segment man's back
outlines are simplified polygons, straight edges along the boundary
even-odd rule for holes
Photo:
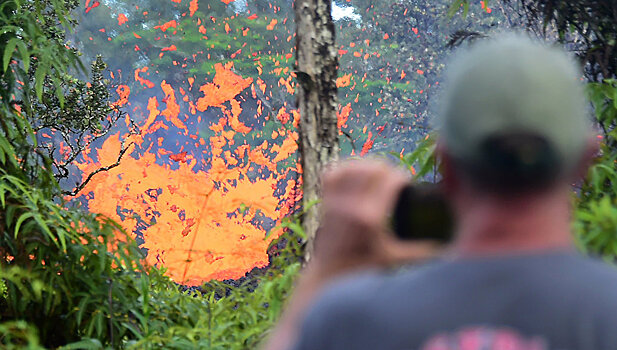
[[[342,281],[328,290],[312,310],[304,324],[298,349],[470,349],[617,349],[617,270],[602,263],[570,253],[561,252],[509,257],[474,258],[430,264],[415,271],[405,272],[392,276],[366,275]]]

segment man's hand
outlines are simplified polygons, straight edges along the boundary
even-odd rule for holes
[[[316,273],[328,278],[364,268],[381,267],[409,261],[415,261],[425,259],[434,255],[439,247],[434,242],[404,242],[396,239],[390,232],[390,217],[399,194],[403,187],[410,182],[409,175],[385,162],[373,159],[348,161],[335,165],[323,175],[322,194],[322,225],[317,234],[314,253],[310,265],[311,273]]]

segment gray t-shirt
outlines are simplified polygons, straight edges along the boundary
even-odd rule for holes
[[[300,339],[294,350],[326,350],[331,349],[462,350],[496,349],[511,350],[577,349],[586,350],[617,349],[617,268],[568,252],[547,253],[505,257],[475,258],[430,263],[420,268],[391,275],[373,273],[356,276],[339,282],[323,293],[303,323]]]

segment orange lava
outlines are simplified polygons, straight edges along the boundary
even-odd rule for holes
[[[374,143],[374,139],[371,131],[368,132],[368,137],[366,141],[363,145],[360,155],[363,156],[367,154],[372,148]]]
[[[198,0],[191,0],[189,6],[190,16],[192,17],[194,14],[198,9]]]
[[[215,66],[216,75],[212,83],[201,86],[200,91],[205,95],[197,100],[197,109],[203,112],[209,107],[220,107],[225,102],[230,100],[243,90],[250,86],[253,81],[251,77],[244,79],[231,71],[231,64],[223,65],[218,62]]]
[[[337,77],[336,84],[337,88],[341,87],[345,87],[350,85],[351,84],[351,80],[352,74],[350,73],[351,74],[346,74],[338,78]]]
[[[128,21],[128,20],[125,14],[121,13],[120,13],[117,18],[118,22],[118,25],[122,25]]]
[[[118,221],[126,231],[143,238],[142,248],[147,249],[147,264],[167,267],[167,274],[176,282],[193,286],[212,279],[237,279],[255,267],[268,265],[267,246],[278,234],[273,232],[267,240],[264,220],[276,224],[299,200],[298,181],[288,177],[290,172],[299,172],[297,166],[276,167],[279,163],[290,160],[296,153],[298,136],[292,126],[298,123],[298,113],[280,112],[287,115],[288,127],[282,126],[268,139],[253,145],[236,143],[235,134],[245,135],[255,131],[239,119],[243,109],[237,96],[252,85],[252,78],[244,79],[231,71],[231,65],[217,65],[213,82],[199,87],[204,94],[197,102],[197,110],[203,111],[209,108],[218,108],[223,115],[211,124],[208,139],[201,138],[198,130],[191,130],[187,120],[196,120],[202,116],[181,114],[181,101],[176,101],[176,89],[164,81],[159,85],[165,98],[149,97],[147,112],[140,124],[141,135],[114,134],[105,140],[104,144],[78,165],[84,176],[97,169],[115,162],[122,143],[131,147],[118,166],[95,176],[80,194],[88,203],[89,210],[106,215]],[[170,132],[177,129],[177,135],[194,140],[199,147],[193,153],[185,151],[174,152],[148,144],[145,140],[160,131]],[[128,90],[122,90],[124,101],[128,98]],[[158,147],[164,142],[164,136],[158,139]],[[135,71],[135,78],[145,71]],[[207,156],[198,157],[200,151]]]
[[[148,71],[148,67],[146,66],[135,70],[134,75],[135,81],[139,81],[142,85],[146,85],[148,88],[152,88],[154,87],[154,83],[146,79],[141,77],[139,74],[141,73],[145,73]]]
[[[164,32],[169,28],[177,28],[177,24],[176,20],[172,20],[160,25],[153,27],[156,29],[162,29],[160,30]]]

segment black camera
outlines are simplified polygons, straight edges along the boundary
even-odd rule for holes
[[[447,243],[452,239],[454,222],[452,212],[448,203],[438,185],[429,183],[422,183],[420,184],[408,185],[402,189],[397,200],[392,219],[392,228],[397,238],[405,240],[433,240],[443,243]]]

